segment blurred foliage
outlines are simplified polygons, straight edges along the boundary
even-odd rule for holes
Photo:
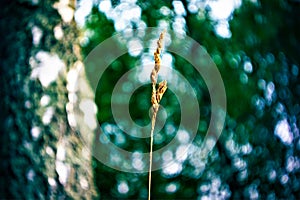
[[[35,1],[25,0],[1,1],[0,28],[1,39],[0,48],[0,77],[2,84],[0,91],[1,98],[0,105],[0,131],[1,152],[0,177],[0,199],[71,199],[81,198],[90,199],[96,197],[96,192],[93,186],[90,155],[82,154],[84,145],[77,134],[68,124],[66,105],[68,101],[67,81],[65,75],[79,57],[74,50],[74,45],[78,44],[78,31],[75,21],[66,24],[52,4],[58,1],[51,0]],[[59,74],[53,82],[46,86],[33,75],[34,70],[40,72],[45,65],[49,67],[43,77],[51,76],[52,69],[61,63],[65,65],[64,74]],[[62,28],[63,40],[59,40],[55,33],[56,27]],[[38,55],[51,55],[47,61],[37,59]],[[53,57],[62,62],[53,62]]]
[[[191,1],[182,2],[186,12],[183,16],[185,21],[184,29],[187,34],[204,46],[217,65],[225,83],[228,106],[225,128],[217,144],[208,157],[202,160],[195,153],[190,155],[184,162],[180,173],[169,176],[161,170],[153,172],[153,184],[152,195],[153,199],[201,199],[207,197],[211,199],[300,199],[300,140],[299,136],[300,118],[300,107],[299,102],[300,90],[299,67],[300,43],[299,39],[300,15],[300,2],[295,0],[269,0],[243,1],[241,6],[235,9],[229,20],[231,36],[227,38],[223,38],[216,33],[215,28],[217,21],[211,18],[209,6],[200,8],[195,12],[191,12],[188,8]],[[128,174],[111,169],[94,159],[97,186],[103,199],[122,198],[145,198],[147,194],[147,174]],[[114,85],[120,76],[131,68],[135,67],[140,57],[134,58],[128,55],[124,55],[112,64],[103,77],[97,92],[96,101],[99,109],[98,118],[100,124],[109,123],[114,124],[110,109],[110,98]],[[201,108],[201,120],[199,128],[199,133],[194,142],[196,147],[205,132],[210,118],[210,101],[206,86],[200,76],[194,73],[192,67],[182,58],[172,54],[174,60],[173,67],[183,74],[196,89]],[[87,20],[85,30],[93,33],[88,37],[88,41],[83,47],[83,51],[86,56],[97,44],[114,34],[114,22],[98,9],[96,4]],[[176,16],[172,1],[137,1],[136,3],[142,10],[141,20],[149,27],[157,27],[163,19],[172,29]],[[150,84],[148,88],[137,90],[131,100],[136,106],[130,109],[132,118],[145,124],[150,121],[148,110],[150,103],[146,101],[150,95]],[[126,149],[134,151],[137,142],[144,144],[143,149],[147,151],[149,142],[140,140],[134,141],[126,136]],[[166,109],[169,105],[163,101],[173,102],[168,92],[161,103]],[[162,134],[166,142],[174,136],[165,134],[167,129],[163,129]],[[175,120],[181,113],[175,113],[171,119],[175,127],[179,122]],[[162,8],[169,8],[172,14],[162,15]],[[123,2],[112,1],[113,9]],[[127,26],[134,28],[140,27],[133,23]],[[118,187],[125,187],[127,192],[123,192]],[[93,69],[86,69],[89,74],[93,73]],[[195,165],[196,161],[201,161],[202,165]],[[144,102],[139,104],[139,98]],[[156,142],[154,148],[159,146]],[[284,135],[278,136],[283,131]]]
[[[218,20],[212,17],[210,4],[203,0],[163,1],[125,1],[111,0],[111,4],[116,13],[105,13],[98,10],[102,2],[96,3],[87,17],[81,42],[83,55],[87,56],[91,50],[103,41],[127,27],[132,28],[159,27],[166,26],[173,30],[190,36],[204,47],[218,67],[225,85],[227,98],[227,111],[225,127],[215,147],[207,156],[203,157],[200,146],[207,130],[211,115],[211,105],[208,90],[203,79],[185,59],[171,53],[172,67],[179,71],[191,84],[196,92],[201,110],[198,132],[187,157],[171,172],[166,168],[153,172],[152,185],[152,199],[300,199],[300,139],[299,135],[300,119],[300,80],[299,76],[300,52],[300,4],[298,0],[244,0],[227,19]],[[82,144],[68,124],[66,105],[68,101],[67,80],[63,76],[46,88],[31,76],[32,68],[29,60],[42,50],[58,55],[66,65],[66,73],[79,58],[76,50],[79,34],[74,21],[69,24],[63,22],[51,0],[39,1],[18,0],[14,1],[4,0],[0,19],[1,41],[0,66],[0,76],[3,84],[0,90],[1,98],[1,131],[0,198],[34,199],[53,198],[92,198],[96,196],[88,159],[82,154]],[[127,135],[118,128],[112,115],[111,106],[111,97],[115,85],[122,75],[142,63],[143,55],[133,56],[128,53],[116,59],[104,73],[97,88],[95,100],[99,109],[97,117],[112,142],[123,149],[130,151],[149,152],[149,139],[138,139]],[[94,159],[93,164],[96,183],[102,199],[139,199],[147,197],[148,173],[127,173],[114,170]],[[156,134],[154,140],[154,150],[161,148],[173,139],[180,123],[180,114],[179,103],[172,91],[167,90],[161,103],[169,115],[161,132]],[[131,97],[129,105],[130,115],[137,124],[145,125],[150,122],[149,116],[151,84],[138,88]],[[64,135],[65,145],[66,163],[73,173],[67,186],[62,185],[56,164],[61,135]],[[112,14],[118,14],[135,9],[136,18],[129,19],[129,14],[121,19],[121,24],[112,19]],[[230,36],[222,37],[217,30],[218,24],[229,22]],[[43,122],[43,115],[50,106],[56,113],[49,124]],[[34,44],[33,31],[34,27],[39,29],[42,34],[39,44]],[[65,37],[61,40],[56,38],[54,29],[58,24]],[[88,76],[93,77],[97,72],[97,68],[89,67],[85,69]],[[42,107],[41,98],[46,95],[50,98],[48,105]],[[177,11],[174,5],[183,5],[183,11]],[[90,187],[88,192],[82,187],[87,183],[81,180],[87,181]],[[111,155],[112,160],[119,158]],[[39,134],[33,134],[38,128]],[[149,161],[143,161],[146,167]],[[180,151],[180,145],[175,151]]]

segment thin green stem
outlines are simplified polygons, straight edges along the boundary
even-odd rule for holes
[[[156,120],[157,113],[158,109],[158,106],[156,109],[153,104],[153,113],[151,122],[152,126],[151,124],[150,142],[150,149],[149,166],[149,176],[148,181],[149,179],[148,188],[148,200],[150,200],[151,194],[151,183],[152,167],[152,163],[153,147],[153,139],[154,131]]]

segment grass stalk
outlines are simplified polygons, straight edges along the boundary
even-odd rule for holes
[[[150,200],[151,196],[151,177],[152,173],[153,147],[153,138],[156,120],[156,118],[158,111],[159,107],[159,103],[161,99],[167,88],[167,83],[165,80],[159,83],[157,90],[156,88],[157,78],[160,67],[161,60],[160,55],[160,54],[162,50],[162,45],[165,32],[162,32],[157,42],[157,48],[154,54],[155,65],[152,71],[150,76],[152,84],[152,91],[151,100],[153,112],[152,115],[151,123],[150,144],[149,166],[148,189],[148,200]]]

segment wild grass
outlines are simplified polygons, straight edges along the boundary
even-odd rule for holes
[[[154,56],[155,64],[150,76],[152,85],[152,90],[151,101],[153,113],[152,114],[151,125],[150,142],[150,146],[149,167],[149,176],[148,181],[149,179],[148,188],[148,200],[150,200],[151,194],[151,184],[152,166],[153,146],[153,137],[156,120],[156,118],[159,108],[159,103],[161,100],[163,95],[167,89],[167,81],[165,80],[159,83],[157,88],[156,89],[158,73],[160,69],[161,65],[161,60],[160,55],[162,51],[163,41],[165,33],[165,31],[161,33],[157,42],[157,48],[155,52],[154,51]]]

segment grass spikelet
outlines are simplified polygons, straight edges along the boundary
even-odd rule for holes
[[[160,68],[161,60],[160,56],[162,49],[163,42],[165,31],[161,33],[157,42],[157,48],[155,52],[154,53],[154,59],[155,63],[154,68],[151,73],[150,77],[152,84],[152,90],[151,101],[153,112],[151,122],[150,146],[149,167],[149,173],[148,194],[148,200],[150,200],[151,194],[151,178],[152,164],[153,144],[153,137],[156,119],[157,114],[159,107],[159,103],[161,100],[163,95],[167,89],[167,81],[165,80],[159,83],[157,89],[156,88],[157,79]]]

